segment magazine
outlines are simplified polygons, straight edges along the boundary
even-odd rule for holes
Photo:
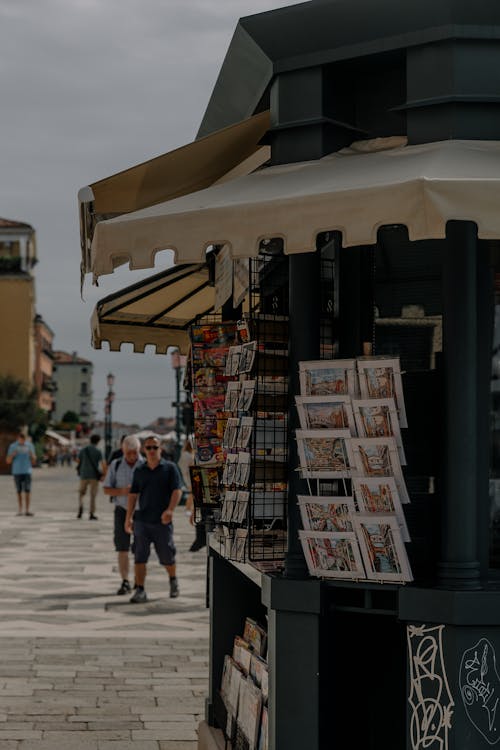
[[[356,359],[329,360],[305,361],[299,363],[299,374],[301,395],[305,396],[310,395],[320,396],[325,395],[357,395]]]
[[[300,464],[301,476],[305,478],[311,478],[350,477],[353,466],[353,458],[350,441],[350,432],[346,429],[341,430],[296,430],[296,434]]]
[[[400,582],[411,581],[412,576],[405,548],[401,536],[398,520],[395,514],[357,514],[354,520],[357,534],[365,566],[367,578],[371,580]]]
[[[304,529],[308,530],[326,532],[353,532],[352,516],[356,511],[353,497],[299,496],[298,501]]]
[[[241,668],[247,677],[250,672],[252,653],[249,645],[241,636],[236,636],[234,639],[233,648],[233,658]]]
[[[229,417],[227,420],[223,440],[223,446],[228,449],[234,448],[236,446],[236,442],[238,433],[239,423],[239,419],[236,417]]]
[[[221,493],[220,488],[222,472],[222,466],[216,466],[212,467],[195,465],[189,467],[194,506],[199,507],[217,505],[220,503],[220,497]]]
[[[310,575],[318,577],[333,578],[366,579],[356,534],[352,532],[335,533],[331,532],[299,531],[299,533]]]
[[[267,644],[267,635],[266,630],[257,623],[254,619],[247,617],[245,620],[243,635],[244,640],[251,646],[256,654],[264,658]]]
[[[240,684],[240,699],[237,722],[248,742],[248,750],[257,750],[258,737],[261,723],[262,695],[260,690],[249,676]]]

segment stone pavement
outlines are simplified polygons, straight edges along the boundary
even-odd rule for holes
[[[152,554],[146,584],[149,603],[135,606],[115,593],[120,584],[112,542],[112,506],[100,490],[97,509],[98,521],[76,520],[77,478],[74,468],[37,468],[33,474],[32,517],[16,517],[17,503],[12,477],[0,475],[0,750],[196,750],[196,726],[202,717],[208,677],[208,612],[205,606],[206,559],[204,550],[194,554],[187,551],[194,537],[182,507],[176,511],[174,523],[178,557],[179,599],[168,599],[168,576]]]

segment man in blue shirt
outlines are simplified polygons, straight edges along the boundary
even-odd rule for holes
[[[165,567],[170,579],[170,597],[175,598],[180,594],[176,574],[175,556],[176,550],[173,538],[173,526],[172,521],[173,513],[180,500],[182,492],[180,475],[176,465],[161,458],[160,443],[155,435],[146,438],[144,446],[147,461],[134,470],[127,507],[125,530],[128,534],[134,532],[134,545],[136,590],[130,601],[134,603],[147,602],[147,596],[144,588],[146,573],[146,566],[150,553],[151,544],[153,544],[161,565]]]
[[[121,585],[117,592],[118,595],[124,595],[131,591],[129,580],[129,555],[131,535],[125,531],[124,525],[126,516],[127,500],[130,490],[134,469],[142,463],[143,459],[140,453],[140,441],[136,436],[131,435],[122,437],[121,446],[121,454],[111,461],[103,484],[104,494],[109,496],[114,504],[114,539],[115,549],[118,554],[118,566],[122,581]]]
[[[30,510],[32,467],[36,462],[36,454],[32,442],[26,439],[26,435],[21,431],[18,435],[17,440],[10,444],[7,452],[6,461],[7,465],[12,465],[12,473],[15,482],[18,499],[18,511],[17,515],[23,515],[23,510],[22,495],[24,492],[25,506],[24,514],[27,516],[33,516]]]

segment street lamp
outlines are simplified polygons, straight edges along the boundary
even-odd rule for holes
[[[115,378],[113,374],[109,373],[106,380],[107,381],[108,391],[105,400],[105,419],[104,423],[105,429],[105,457],[108,461],[112,448],[112,405],[114,398],[114,393],[112,389]]]

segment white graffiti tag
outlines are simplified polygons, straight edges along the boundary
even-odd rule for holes
[[[462,657],[460,669],[460,690],[465,709],[468,717],[473,724],[490,745],[496,744],[500,739],[500,724],[497,720],[500,696],[500,679],[497,672],[495,651],[491,643],[483,637],[472,648],[465,651]]]
[[[410,686],[409,703],[411,707],[410,734],[412,750],[447,750],[454,703],[449,687],[445,668],[442,644],[442,633],[444,626],[411,626],[407,626],[407,635],[410,670]]]

